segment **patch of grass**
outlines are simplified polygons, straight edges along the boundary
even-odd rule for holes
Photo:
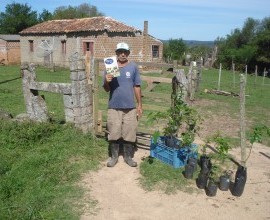
[[[25,111],[24,99],[22,91],[22,84],[20,72],[20,67],[18,66],[0,66],[0,109],[2,109],[10,113],[14,116],[20,113]]]
[[[100,139],[95,138],[90,134],[83,134],[70,125],[63,125],[48,123],[19,123],[1,120],[0,124],[0,219],[78,219],[82,211],[81,207],[83,202],[87,202],[91,203],[91,199],[88,201],[82,201],[84,189],[77,186],[77,183],[81,177],[82,173],[91,170],[97,170],[101,160],[105,160],[107,156],[107,149],[105,141]]]
[[[247,78],[246,93],[246,119],[249,123],[247,125],[247,132],[257,125],[263,125],[270,126],[270,113],[269,111],[270,107],[269,94],[270,82],[270,78],[265,78],[263,83],[263,77],[258,76],[255,83],[255,76],[248,74]],[[219,114],[223,112],[227,114],[229,113],[231,117],[236,118],[240,118],[240,106],[239,97],[226,96],[210,94],[204,92],[205,89],[217,89],[218,75],[218,70],[207,70],[202,72],[202,80],[200,86],[200,91],[196,95],[198,99],[209,100],[213,100],[218,103],[214,106],[199,106],[201,112],[207,113],[210,109],[211,114]],[[223,70],[221,80],[220,89],[225,91],[232,92],[239,94],[240,90],[240,74],[238,73],[235,74],[235,85],[233,82],[233,74],[231,71],[227,71]],[[266,138],[263,143],[270,146],[270,138]]]
[[[56,71],[54,72],[47,68],[40,66],[36,68],[37,81],[44,82],[52,82],[67,83],[71,83],[70,76],[70,71],[69,69],[61,68],[58,67]]]
[[[194,186],[194,181],[198,174],[196,173],[194,174],[194,178],[190,180],[185,178],[183,174],[185,168],[174,168],[156,159],[157,158],[147,157],[140,165],[140,172],[142,176],[140,178],[140,182],[143,188],[148,191],[160,190],[166,193],[166,194],[170,194],[174,193],[178,190],[190,193],[192,193],[197,189]]]

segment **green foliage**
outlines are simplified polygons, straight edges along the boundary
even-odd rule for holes
[[[97,7],[86,3],[84,3],[82,4],[74,7],[69,5],[70,6],[61,6],[55,9],[55,10],[53,13],[53,19],[68,19],[81,18],[92,17],[101,16],[105,15],[103,13],[98,11]]]
[[[231,148],[230,144],[229,146],[229,140],[224,137],[222,137],[218,132],[213,138],[212,140],[214,141],[218,156],[221,160],[221,161],[225,162],[223,161],[228,157],[228,153]]]
[[[0,33],[3,34],[17,34],[21,31],[26,28],[34,25],[38,23],[38,18],[37,13],[36,11],[32,11],[30,6],[27,5],[29,4],[22,4],[13,2],[13,3],[7,5],[6,7],[6,11],[0,13]]]
[[[165,59],[170,60],[182,60],[184,53],[186,50],[186,46],[183,40],[181,39],[170,39],[169,41],[164,44],[164,48],[163,55]]]
[[[251,146],[249,154],[246,159],[245,162],[248,160],[251,154],[252,149],[255,142],[261,143],[265,134],[266,136],[270,137],[270,127],[268,127],[265,125],[261,125],[259,126],[254,127],[252,131],[249,135],[249,140],[251,144]]]
[[[83,188],[78,187],[77,182],[81,178],[81,174],[89,170],[96,170],[100,163],[99,161],[104,160],[107,156],[107,149],[105,141],[94,138],[91,134],[84,134],[69,125],[63,125],[47,123],[39,123],[35,124],[30,122],[22,123],[0,120],[0,208],[0,219],[78,219],[82,211],[80,206],[87,201],[83,201]],[[78,202],[79,199],[82,203]]]
[[[212,164],[212,165],[209,175],[209,180],[216,183],[218,182],[221,171],[221,170],[220,166],[216,164]]]
[[[14,2],[6,5],[6,11],[0,13],[0,34],[17,34],[24,29],[45,21],[57,19],[65,19],[82,18],[99,16],[103,16],[104,14],[98,11],[97,7],[86,3],[84,3],[74,7],[69,5],[70,6],[61,6],[55,9],[53,13],[49,12],[47,9],[43,9],[43,10],[39,15],[36,11],[32,11],[30,6],[27,4],[22,4]]]
[[[269,137],[270,135],[270,128],[264,125],[260,126],[257,126],[255,127],[250,135],[250,138],[249,139],[251,144],[254,144],[256,142],[261,143],[262,141],[263,135],[264,133],[268,135]]]
[[[262,20],[257,20],[250,18],[246,20],[242,28],[242,29],[237,28],[229,35],[223,39],[217,39],[217,43],[219,51],[218,54],[218,59],[216,63],[222,63],[224,68],[230,69],[233,61],[236,66],[236,70],[240,70],[243,71],[243,66],[248,65],[249,67],[249,71],[253,71],[256,64],[261,72],[265,66],[269,68],[270,64],[270,57],[269,53],[270,45],[270,39],[269,35],[270,29],[270,17],[267,17]]]
[[[182,146],[187,146],[191,144],[194,140],[195,133],[197,132],[198,128],[198,123],[200,119],[198,112],[187,104],[183,99],[183,95],[182,93],[178,93],[172,97],[173,99],[173,105],[165,112],[150,112],[147,116],[149,124],[154,122],[159,123],[159,120],[164,119],[165,119],[167,123],[163,130],[164,135],[167,136],[177,136],[180,130],[184,125],[186,130],[181,133],[182,142]],[[154,135],[157,136],[157,133]]]
[[[41,23],[45,21],[52,20],[53,16],[52,13],[45,9],[44,8],[41,14],[39,14],[39,20],[38,18],[39,22],[40,23]]]
[[[209,58],[208,57],[211,51],[211,47],[203,45],[199,46],[195,46],[191,47],[188,48],[188,54],[192,55],[191,56],[191,59],[195,61],[200,59],[201,57],[205,58]]]

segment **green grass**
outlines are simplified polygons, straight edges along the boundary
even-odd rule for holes
[[[263,77],[258,76],[255,85],[255,76],[251,75],[248,75],[246,89],[246,103],[245,107],[246,109],[247,133],[252,130],[255,126],[260,125],[265,125],[270,127],[270,92],[270,79],[265,77],[263,86]],[[240,115],[240,106],[239,97],[226,96],[209,94],[204,92],[205,89],[217,89],[218,75],[218,70],[209,70],[207,71],[203,71],[202,81],[200,86],[200,90],[197,94],[197,98],[200,99],[214,101],[217,103],[215,106],[199,106],[200,112],[206,112],[210,110],[211,114],[220,113],[224,112],[230,114],[231,118],[239,119]],[[238,73],[235,74],[235,85],[233,82],[233,73],[230,71],[222,71],[222,75],[221,79],[220,90],[231,92],[238,94],[240,93],[240,74]],[[270,146],[270,138],[265,136],[263,143]]]
[[[25,112],[25,108],[23,95],[22,90],[22,84],[20,72],[20,67],[18,66],[0,66],[0,109],[4,110],[12,114],[12,115],[16,115],[20,113]]]
[[[102,140],[94,138],[91,134],[83,134],[71,126],[48,123],[19,123],[1,120],[0,131],[0,147],[1,145],[0,157],[0,219],[78,219],[82,211],[81,207],[83,203],[93,203],[94,200],[82,201],[84,189],[76,185],[83,173],[90,170],[96,170],[99,166],[101,160],[105,160],[107,153],[106,142]]]
[[[142,176],[140,179],[140,182],[143,188],[148,191],[160,190],[167,194],[171,194],[179,190],[190,193],[196,192],[196,187],[194,186],[194,182],[198,175],[198,172],[194,173],[193,179],[186,179],[183,174],[185,167],[176,169],[168,165],[163,163],[156,159],[151,157],[146,157],[140,165],[140,172]]]
[[[78,182],[84,172],[89,172],[89,170],[97,170],[101,161],[107,159],[107,141],[95,138],[90,134],[83,134],[70,125],[60,125],[60,122],[64,120],[63,97],[59,94],[40,92],[40,96],[44,94],[49,113],[53,120],[53,123],[18,123],[1,119],[0,124],[0,219],[79,219],[82,212],[82,203],[88,203],[93,207],[96,202],[91,198],[87,201],[83,201],[83,197],[84,189],[78,186]],[[26,111],[24,101],[22,90],[22,82],[20,76],[20,66],[0,66],[0,109],[10,113],[15,116]],[[59,72],[50,72],[50,70],[43,68],[37,68],[36,73],[39,81],[50,82],[69,82],[69,70],[63,70]]]

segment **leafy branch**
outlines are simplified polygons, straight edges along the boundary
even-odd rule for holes
[[[265,134],[269,136],[270,138],[270,128],[264,125],[260,126],[257,126],[255,127],[250,135],[250,136],[249,140],[251,144],[251,148],[250,149],[249,154],[246,159],[245,161],[246,163],[249,158],[251,154],[252,149],[255,142],[261,143],[262,142],[263,134]]]

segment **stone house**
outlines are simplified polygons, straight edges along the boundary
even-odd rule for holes
[[[125,42],[129,44],[131,49],[130,60],[145,62],[161,62],[163,55],[163,42],[148,34],[148,21],[144,21],[144,29],[143,31],[118,21],[110,17],[94,17],[90,18],[54,20],[44,22],[25,29],[20,32],[21,58],[21,62],[31,62],[43,65],[44,64],[53,64],[57,66],[69,67],[69,59],[73,54],[78,53],[83,56],[88,53],[93,55],[96,58],[102,58],[115,55],[116,44],[120,42]]]
[[[20,35],[4,35],[0,34],[0,64],[6,64],[4,65],[13,64],[20,64],[21,60],[20,53]]]

